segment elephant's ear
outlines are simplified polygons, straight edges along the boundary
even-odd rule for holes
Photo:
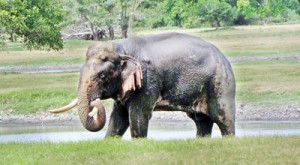
[[[142,71],[140,63],[136,61],[133,57],[125,55],[120,55],[121,58],[123,63],[122,66],[122,84],[121,101],[124,102],[129,98],[129,95],[130,91],[134,91],[142,87],[142,80],[143,78]]]

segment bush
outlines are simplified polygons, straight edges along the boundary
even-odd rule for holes
[[[155,21],[152,23],[152,28],[157,28],[166,26],[166,23],[163,17],[158,18],[157,20],[153,20]]]
[[[238,14],[237,18],[233,21],[234,25],[247,25],[251,22],[250,19],[246,19],[244,15],[240,14]]]

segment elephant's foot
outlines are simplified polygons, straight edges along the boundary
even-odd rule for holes
[[[202,137],[211,136],[212,132],[213,123],[209,116],[205,115],[207,114],[199,113],[187,113],[188,116],[195,122],[197,130],[196,136],[198,137]]]
[[[144,117],[136,116],[136,118],[135,119],[131,119],[130,125],[131,135],[132,138],[145,138],[147,137],[149,121],[148,117]]]
[[[222,136],[234,136],[235,134],[235,122],[231,120],[227,119],[223,120],[222,122],[218,122],[217,124],[220,129]]]

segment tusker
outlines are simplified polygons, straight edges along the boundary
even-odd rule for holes
[[[98,131],[102,129],[105,124],[105,110],[100,100],[111,98],[114,99],[114,103],[111,114],[106,137],[115,136],[122,136],[129,126],[133,138],[147,137],[148,125],[153,111],[184,111],[195,122],[197,130],[197,136],[207,136],[211,135],[213,123],[216,123],[220,128],[222,135],[235,135],[235,92],[236,88],[234,75],[230,63],[219,50],[213,45],[197,37],[179,33],[168,33],[144,37],[132,37],[120,43],[106,42],[97,42],[88,48],[86,55],[86,63],[81,67],[78,91],[78,97],[72,103],[65,107],[51,111],[53,113],[58,113],[68,110],[77,105],[80,119],[83,125],[87,130],[94,131]]]

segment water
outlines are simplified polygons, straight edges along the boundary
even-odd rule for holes
[[[106,130],[102,130],[98,132],[94,133],[87,131],[80,125],[73,125],[69,126],[28,126],[22,127],[18,126],[12,127],[13,126],[8,127],[0,126],[0,143],[13,142],[72,142],[90,140],[96,140],[103,139],[105,135]],[[236,137],[255,136],[283,136],[300,135],[300,121],[291,121],[279,122],[275,121],[273,122],[267,121],[269,122],[240,122],[236,123]],[[188,139],[195,138],[196,130],[194,125],[191,121],[187,123],[151,123],[148,133],[148,139],[163,140]],[[217,126],[214,124],[212,136],[214,138],[221,138],[220,132]],[[130,133],[128,130],[123,137],[124,140],[130,140]]]

